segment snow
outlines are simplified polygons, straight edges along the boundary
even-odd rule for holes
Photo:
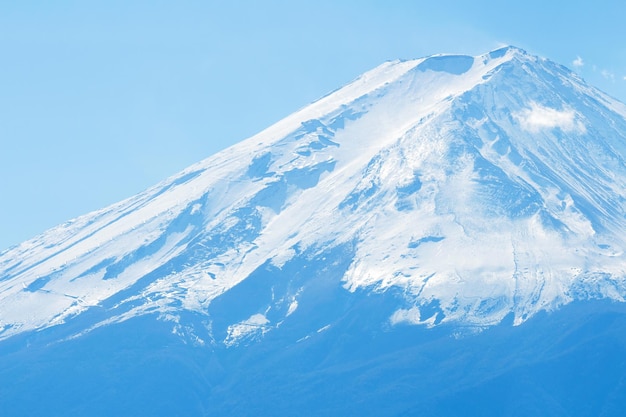
[[[267,325],[269,321],[263,314],[254,314],[246,320],[228,327],[228,334],[224,342],[225,346],[231,347],[240,343],[242,340],[249,339],[256,336],[263,335],[267,330]]]
[[[399,309],[394,312],[390,318],[391,325],[396,325],[405,323],[408,324],[421,324],[422,322],[419,308],[415,307],[412,307],[408,309]]]
[[[298,307],[298,303],[297,300],[294,299],[289,305],[288,312],[287,310],[286,317],[287,317],[294,313]]]
[[[442,55],[416,60],[387,62],[256,135],[193,166],[134,197],[70,221],[0,254],[0,339],[62,323],[92,308],[106,309],[105,318],[86,327],[95,328],[157,311],[164,317],[186,311],[208,316],[212,303],[267,267],[281,271],[295,264],[307,265],[311,257],[345,245],[353,250],[344,272],[333,278],[347,292],[401,290],[404,299],[389,319],[392,324],[406,323],[433,326],[447,322],[482,327],[496,324],[512,312],[518,325],[542,310],[550,310],[581,297],[607,297],[624,300],[624,240],[619,231],[626,227],[626,107],[583,83],[579,77],[559,66],[514,48],[506,48],[476,57]],[[286,320],[296,320],[302,310],[302,294],[306,292],[304,270],[293,274],[294,281],[268,302],[268,310],[230,321],[223,343],[231,347],[260,337]],[[343,258],[328,258],[319,267],[346,262]]]

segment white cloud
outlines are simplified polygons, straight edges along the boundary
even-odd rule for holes
[[[559,128],[565,132],[576,131],[582,133],[587,132],[584,124],[578,119],[575,111],[570,108],[566,108],[559,110],[543,106],[535,102],[531,102],[528,108],[513,114],[513,116],[520,124],[523,129],[532,132],[536,132],[547,129]]]
[[[605,79],[612,81],[615,81],[615,75],[611,72],[607,70],[603,70],[602,69],[601,74]]]
[[[582,58],[579,56],[577,56],[577,57],[572,63],[573,66],[577,68],[583,67],[584,66],[584,62]]]

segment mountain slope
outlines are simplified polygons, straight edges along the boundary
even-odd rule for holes
[[[314,280],[320,280],[320,272],[305,273],[306,267],[330,270],[324,278],[350,292],[388,292],[396,305],[387,320],[393,325],[405,322],[435,325],[446,322],[481,328],[498,323],[511,313],[517,325],[544,309],[551,309],[576,299],[607,298],[624,301],[624,241],[626,181],[626,107],[588,86],[568,69],[515,48],[504,48],[478,57],[438,56],[403,62],[388,62],[253,137],[195,165],[139,195],[57,227],[0,255],[0,326],[2,338],[82,318],[80,333],[92,328],[155,312],[184,334],[183,312],[204,315],[205,329],[190,331],[199,343],[235,345],[246,338],[259,337],[293,319]],[[223,299],[246,306],[246,316],[230,313],[231,305],[214,314]],[[292,276],[255,285],[256,277],[285,275],[284,270],[295,270]],[[229,294],[237,289],[240,299]]]

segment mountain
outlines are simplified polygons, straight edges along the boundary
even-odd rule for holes
[[[626,106],[590,86],[569,69],[511,46],[479,56],[439,55],[415,60],[387,62],[250,138],[203,161],[129,199],[65,223],[0,254],[0,407],[16,415],[443,415],[617,415],[626,403],[625,277],[626,175]]]

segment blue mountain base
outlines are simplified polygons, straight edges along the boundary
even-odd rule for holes
[[[622,416],[626,401],[626,305],[604,301],[575,302],[554,313],[542,313],[517,328],[506,322],[477,334],[452,337],[456,329],[443,325],[433,329],[413,326],[380,326],[382,314],[390,309],[389,295],[335,293],[332,308],[344,310],[339,321],[328,329],[299,342],[292,341],[292,330],[286,325],[266,334],[263,342],[231,348],[193,345],[171,332],[172,325],[148,315],[95,330],[77,339],[49,344],[63,331],[63,326],[13,338],[0,344],[0,367],[5,383],[0,388],[0,408],[6,416],[44,415],[49,416],[87,415],[92,416],[300,416],[323,415],[360,416]]]

